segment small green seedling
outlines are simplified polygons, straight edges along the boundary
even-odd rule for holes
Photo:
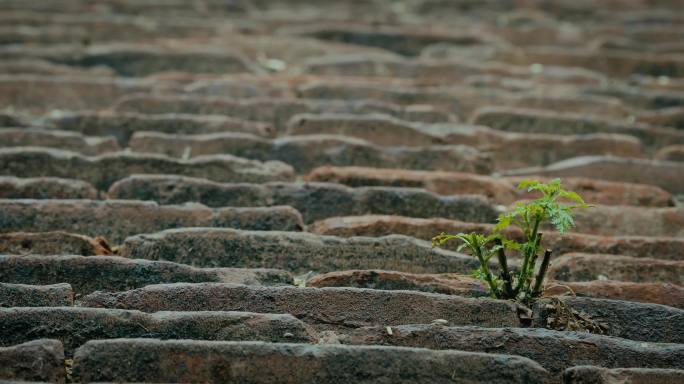
[[[456,239],[461,241],[457,251],[466,250],[479,261],[480,267],[474,272],[474,276],[484,281],[489,288],[492,297],[527,302],[541,295],[545,276],[552,251],[546,248],[539,266],[537,267],[538,256],[542,250],[542,234],[539,227],[546,222],[550,223],[561,235],[575,225],[572,214],[575,209],[589,207],[577,193],[563,189],[559,178],[548,183],[544,183],[534,180],[524,180],[519,183],[518,188],[525,189],[529,192],[538,191],[543,195],[539,198],[528,202],[516,203],[509,212],[499,216],[491,234],[487,235],[479,233],[440,234],[432,239],[434,245],[442,246],[448,241]],[[515,225],[523,231],[523,241],[519,242],[506,237],[502,231]],[[506,251],[517,253],[522,260],[517,272],[510,271]],[[489,263],[493,256],[497,258],[500,272],[496,277],[490,270]],[[559,199],[573,202],[570,204],[560,203]]]

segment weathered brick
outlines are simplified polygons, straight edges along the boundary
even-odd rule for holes
[[[432,218],[427,219],[377,215],[334,217],[318,221],[309,226],[309,231],[321,235],[330,235],[346,237],[355,236],[385,236],[391,234],[401,234],[425,240],[429,240],[439,233],[480,232],[488,233],[492,231],[494,225],[479,223],[467,223],[455,220]],[[572,252],[579,252],[621,255],[635,257],[648,257],[667,260],[684,260],[681,250],[684,245],[684,239],[676,237],[624,236],[600,236],[581,233],[568,233],[561,235],[548,230],[544,235],[544,244],[554,251],[554,256]],[[522,240],[522,232],[513,230],[506,234],[515,239]]]
[[[0,146],[5,147],[33,146],[40,147],[52,147],[81,153],[85,155],[96,155],[111,152],[115,152],[121,150],[113,137],[109,136],[86,136],[73,132],[35,128],[0,128]]]
[[[426,273],[454,272],[469,273],[476,267],[474,259],[461,254],[431,248],[429,243],[400,235],[377,238],[360,237],[347,239],[330,236],[318,236],[306,233],[265,231],[242,231],[223,228],[188,228],[130,237],[124,243],[121,254],[127,257],[170,261],[203,266],[246,267],[250,268],[273,267],[302,272],[312,270],[322,272],[338,269],[367,268],[389,269],[412,272]]]
[[[62,345],[59,341],[55,340],[40,339],[31,341],[17,345],[5,347],[0,347],[0,379],[12,382],[45,382],[63,384],[66,378],[66,371],[64,365],[64,353]]]
[[[670,384],[680,382],[684,379],[684,370],[678,369],[632,368],[619,368],[609,369],[585,365],[570,368],[565,371],[563,375],[564,382],[568,384],[616,384],[622,382],[652,384]]]
[[[633,282],[646,282],[669,283],[684,285],[684,261],[664,260],[643,257],[639,258],[634,257],[598,254],[570,253],[554,260],[548,271],[548,275],[552,278],[564,281],[586,281],[603,279]]]
[[[565,189],[577,192],[583,199],[591,204],[610,205],[622,205],[643,206],[662,207],[674,205],[673,195],[659,187],[646,184],[615,182],[586,178],[564,177],[562,182]],[[518,195],[520,199],[537,198],[540,196],[538,191],[530,192],[523,190],[518,190]],[[519,182],[526,177],[515,177],[507,178],[512,184],[517,186]],[[550,178],[534,177],[537,180],[547,182],[551,180]]]
[[[392,334],[388,335],[384,327],[361,328],[343,342],[353,344],[383,345],[426,348],[442,350],[446,349],[479,352],[508,354],[526,357],[536,361],[555,376],[560,376],[565,369],[578,365],[588,364],[606,367],[629,367],[678,368],[684,353],[684,346],[675,344],[646,343],[586,333],[556,331],[545,329],[509,328],[450,327],[435,324],[431,325],[404,325],[392,327]]]
[[[46,254],[93,255],[111,255],[113,251],[108,243],[101,237],[95,238],[61,231],[37,232],[18,232],[0,233],[0,254]]]
[[[34,147],[14,147],[12,148],[0,148],[0,171],[3,175],[27,177],[52,177],[75,178],[90,182],[99,189],[107,189],[114,181],[136,173],[148,173],[152,174],[165,173],[208,178],[217,181],[234,181],[257,182],[293,179],[292,167],[280,162],[263,162],[226,155],[207,156],[186,160],[174,159],[158,155],[119,152],[95,157],[86,157],[72,152]]]
[[[68,113],[50,117],[43,121],[45,125],[65,130],[80,132],[87,135],[111,135],[115,137],[120,145],[124,146],[128,144],[130,138],[134,133],[142,131],[149,131],[172,134],[200,134],[224,132],[242,132],[249,133],[259,136],[269,137],[275,134],[274,128],[266,123],[240,120],[223,116],[215,115],[164,114],[152,115],[135,113],[111,112],[81,112],[79,113]]]
[[[84,382],[109,381],[144,382],[157,381],[219,381],[228,379],[243,383],[358,383],[371,383],[381,381],[396,383],[439,383],[453,381],[468,381],[474,383],[546,383],[549,374],[535,362],[521,357],[450,351],[433,351],[422,349],[382,347],[319,345],[185,341],[133,340],[92,341],[80,348],[75,354],[74,377]]]
[[[657,304],[651,304],[626,301],[579,297],[563,297],[563,302],[573,309],[586,315],[594,321],[608,325],[607,335],[639,341],[659,343],[682,343],[684,336],[681,331],[681,325],[684,320],[684,309],[680,309]],[[544,298],[535,304],[534,326],[545,327],[550,312],[545,307],[548,302]]]
[[[497,107],[486,107],[475,112],[471,119],[471,123],[488,126],[492,128],[509,132],[536,133],[570,135],[602,133],[631,135],[640,139],[647,147],[660,147],[677,143],[684,143],[684,134],[676,130],[639,124],[599,118],[577,114],[559,113],[537,110]]]
[[[67,356],[71,356],[78,347],[90,340],[125,338],[193,339],[202,340],[244,340],[276,342],[311,342],[312,338],[302,322],[287,314],[264,314],[244,312],[211,311],[199,312],[158,312],[149,314],[137,311],[95,308],[8,308],[0,309],[0,332],[3,346],[21,343],[31,339],[40,338],[56,339],[62,342]]]
[[[0,104],[7,107],[12,107],[16,110],[21,111],[41,113],[54,109],[90,110],[108,107],[125,94],[136,92],[145,92],[150,90],[151,84],[140,80],[98,79],[80,77],[64,76],[9,75],[0,75]]]
[[[137,132],[131,137],[130,146],[134,151],[157,153],[178,157],[188,154],[193,155],[224,153],[265,161],[270,160],[277,160],[285,162],[300,172],[306,172],[316,167],[324,165],[353,166],[364,166],[386,168],[429,169],[482,173],[488,173],[492,170],[490,157],[469,146],[461,145],[449,145],[418,147],[381,147],[360,139],[336,135],[311,135],[289,136],[271,140],[246,134],[234,133],[221,133],[201,135],[169,135],[151,132]]]
[[[289,205],[301,212],[306,223],[329,217],[368,213],[395,214],[416,217],[435,217],[460,218],[476,222],[493,222],[497,215],[496,208],[482,196],[472,195],[441,196],[423,189],[394,187],[367,187],[353,188],[331,183],[300,183],[228,184],[217,183],[201,179],[166,176],[150,176],[143,175],[126,178],[112,185],[108,193],[110,198],[152,200],[165,204],[171,204],[195,201],[214,206],[232,206],[239,205],[254,206]]]
[[[101,236],[115,244],[134,234],[152,232],[170,228],[207,226],[248,228],[258,230],[300,230],[304,227],[300,213],[288,206],[235,208],[231,207],[212,209],[200,204],[190,204],[179,206],[166,206],[147,201],[109,200],[22,200],[0,199],[0,209],[4,212],[0,219],[0,232],[45,232],[57,230],[93,236]]]
[[[436,319],[444,319],[456,325],[509,326],[518,326],[519,321],[513,304],[505,301],[479,299],[410,291],[387,291],[366,289],[342,288],[259,287],[242,285],[207,283],[199,284],[180,284],[152,285],[126,292],[95,292],[83,298],[82,305],[89,307],[135,309],[147,312],[154,312],[162,310],[197,311],[210,310],[237,310],[264,313],[289,313],[306,322],[326,328],[334,327],[356,327],[366,325],[374,325],[428,323]]]
[[[671,193],[684,193],[684,169],[676,162],[641,159],[604,156],[583,156],[562,161],[543,167],[537,167],[510,171],[505,173],[512,176],[535,175],[550,177],[581,177],[601,179],[609,181],[624,182],[655,185]]]
[[[673,145],[671,146],[667,146],[658,151],[654,156],[655,160],[667,161],[671,161],[684,162],[684,145]]]
[[[11,176],[0,176],[0,198],[5,199],[20,199],[24,198],[37,199],[95,199],[99,196],[97,190],[90,184],[81,180],[44,177],[34,178],[19,178]]]
[[[100,290],[105,291],[122,291],[141,287],[151,284],[185,282],[190,283],[213,282],[254,285],[285,285],[293,283],[291,275],[285,271],[274,269],[218,268],[196,268],[188,265],[162,261],[152,261],[109,256],[88,257],[80,256],[0,255],[0,279],[6,282],[39,285],[55,284],[66,281],[77,294],[85,294]]]
[[[0,307],[44,307],[67,306],[73,305],[73,292],[70,284],[37,285],[11,284],[2,282],[0,285]]]
[[[561,295],[569,293],[566,286],[573,290],[577,295],[582,296],[615,300],[621,300],[660,304],[677,308],[684,309],[684,287],[680,285],[676,285],[667,283],[637,283],[617,281],[613,281],[593,280],[584,282],[563,282],[557,285],[552,284],[547,284],[545,291],[545,295]]]

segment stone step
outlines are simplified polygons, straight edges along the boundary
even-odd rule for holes
[[[94,238],[82,235],[60,231],[38,232],[18,232],[0,233],[0,254],[15,254],[19,255],[34,254],[42,254],[55,255],[59,254],[70,255],[82,255],[86,256],[95,255],[110,255],[114,252],[111,247],[104,238],[100,237]]]
[[[14,284],[6,283],[4,278],[0,285],[0,307],[19,307],[42,306],[68,306],[73,305],[73,298],[74,294],[70,285],[61,283],[49,285],[36,285]]]
[[[664,260],[643,257],[639,258],[624,256],[597,254],[569,253],[553,260],[547,273],[549,277],[562,281],[614,280],[621,281],[647,283],[645,282],[666,283],[684,285],[684,261]]]
[[[65,282],[70,284],[67,294],[71,292],[71,286],[77,295],[87,294],[96,291],[122,291],[138,288],[152,284],[184,282],[189,283],[214,282],[252,285],[290,285],[293,281],[292,276],[285,271],[274,269],[218,268],[197,268],[187,265],[163,261],[152,261],[109,256],[88,257],[80,256],[0,255],[0,280],[10,283],[45,285]],[[24,303],[32,303],[25,298]]]
[[[10,176],[0,176],[0,199],[18,199],[22,198],[39,199],[96,199],[98,196],[98,191],[90,184],[81,180],[44,177],[32,178],[21,178]]]
[[[659,369],[637,368],[617,368],[611,369],[589,366],[578,366],[566,370],[563,375],[564,382],[568,384],[587,384],[591,383],[600,384],[610,384],[622,382],[658,384],[670,384],[684,381],[684,370],[680,369]]]
[[[284,383],[373,383],[381,381],[396,383],[443,383],[457,381],[476,383],[547,383],[548,373],[535,362],[521,357],[452,351],[434,351],[423,349],[369,346],[354,346],[279,344],[250,342],[166,341],[137,339],[92,341],[77,350],[74,360],[74,377],[81,382],[104,382],[109,381],[132,382],[204,381],[211,382],[227,380],[245,383],[271,383],[275,380]]]
[[[217,183],[204,179],[167,176],[139,175],[120,180],[111,187],[108,193],[109,198],[151,200],[164,204],[175,204],[187,202],[198,202],[212,206],[258,206],[289,205],[300,211],[306,223],[329,217],[370,213],[387,214],[391,213],[414,217],[435,217],[458,218],[476,222],[494,222],[498,213],[495,207],[483,196],[473,195],[464,195],[442,196],[419,188],[387,187],[367,187],[353,188],[331,183],[289,183],[239,184]]]
[[[677,130],[615,120],[610,120],[577,114],[560,113],[537,110],[511,108],[503,107],[487,107],[476,111],[471,118],[471,123],[509,132],[572,135],[590,134],[599,132],[603,133],[622,134],[630,135],[639,138],[644,145],[651,148],[684,143],[684,133]]]
[[[150,314],[136,311],[113,309],[67,307],[55,308],[0,308],[0,332],[3,346],[22,343],[35,338],[47,338],[60,340],[63,344],[67,356],[73,356],[74,351],[89,340],[127,338],[191,339],[199,340],[256,341],[306,343],[313,340],[304,323],[288,314],[266,314],[243,312],[209,311],[201,312],[158,312]]]
[[[675,308],[663,305],[583,297],[565,297],[561,300],[572,309],[588,317],[593,321],[607,325],[606,335],[639,341],[658,343],[675,343],[684,344],[684,335],[681,331],[681,325],[684,320],[684,309]],[[533,326],[542,328],[547,326],[550,314],[555,314],[555,309],[546,308],[549,303],[548,299],[541,299],[534,306],[534,315]],[[555,308],[554,304],[549,306]]]
[[[660,187],[671,193],[684,193],[684,170],[678,162],[604,156],[583,156],[562,161],[543,167],[538,167],[507,171],[505,175],[516,176],[537,175],[549,177],[581,177],[601,179],[611,181],[647,184]]]
[[[0,147],[22,147],[20,146],[50,147],[57,148],[80,153],[84,155],[95,155],[119,151],[120,148],[113,136],[85,136],[74,132],[55,130],[49,130],[37,128],[0,128]]]
[[[392,234],[399,234],[413,237],[424,240],[428,240],[441,233],[477,232],[490,233],[494,225],[479,223],[469,223],[453,220],[434,218],[427,219],[396,216],[367,215],[361,216],[333,217],[318,221],[309,226],[308,231],[320,235],[328,235],[344,237],[359,236],[386,236]],[[562,236],[548,230],[544,235],[544,243],[553,250],[553,257],[566,253],[577,252],[604,254],[614,254],[635,257],[647,257],[666,260],[684,260],[681,250],[684,245],[684,240],[679,237],[621,236],[602,236],[579,233],[567,233]],[[509,231],[507,235],[518,240],[522,239],[522,233],[518,231]],[[454,249],[447,244],[448,249]]]
[[[275,135],[275,130],[270,124],[243,120],[217,115],[160,114],[156,115],[151,115],[135,113],[113,112],[83,112],[79,113],[68,113],[46,118],[43,124],[59,129],[78,132],[88,135],[113,135],[121,146],[127,146],[130,138],[135,132],[144,131],[151,131],[172,134],[200,134],[224,132],[240,132],[249,133],[263,137],[270,137]]]
[[[55,109],[78,110],[90,110],[109,107],[118,99],[129,93],[149,91],[151,86],[149,82],[139,80],[109,79],[96,79],[80,77],[66,76],[6,75],[0,75],[0,104],[8,108],[10,107],[17,111],[37,113],[43,113]]]
[[[517,200],[539,197],[539,192],[527,193],[515,187],[524,178],[507,178],[503,179],[458,172],[430,171],[417,171],[363,167],[344,167],[324,166],[315,169],[303,178],[308,181],[319,182],[333,182],[353,187],[370,186],[392,186],[424,188],[442,195],[471,193],[482,194],[501,204],[510,204]],[[671,194],[658,187],[640,184],[609,182],[591,179],[575,178],[563,178],[563,184],[566,189],[576,191],[587,201],[593,204],[650,206],[669,206],[674,205]]]
[[[159,155],[118,152],[95,157],[87,157],[73,152],[37,147],[13,147],[9,148],[0,148],[0,171],[2,175],[28,177],[52,177],[77,178],[89,182],[99,189],[106,189],[115,181],[135,173],[164,173],[207,178],[217,181],[263,182],[268,181],[284,181],[293,179],[292,168],[284,163],[271,161],[263,162],[226,155],[204,156],[194,158],[190,160],[181,160]]]
[[[684,129],[684,107],[674,107],[651,111],[645,111],[638,115],[637,120],[647,124],[664,126],[679,129]]]
[[[0,380],[8,380],[15,383],[40,382],[64,384],[66,377],[66,372],[64,364],[64,351],[61,343],[56,340],[42,339],[31,341],[17,345],[5,347],[0,347]]]
[[[119,251],[122,256],[130,258],[169,261],[203,267],[276,268],[302,273],[311,271],[326,272],[341,269],[385,269],[421,273],[469,273],[477,267],[477,261],[469,256],[431,247],[428,242],[400,235],[385,236],[380,238],[362,237],[342,238],[331,236],[319,236],[307,233],[271,231],[245,231],[222,228],[183,228],[150,234],[133,236],[126,239]]]
[[[212,209],[200,204],[172,205],[168,206],[149,201],[111,200],[60,200],[0,199],[0,209],[4,213],[0,219],[0,233],[17,232],[48,232],[57,230],[93,236],[101,236],[115,244],[134,234],[153,232],[171,228],[186,227],[235,227],[259,230],[277,230],[300,231],[304,226],[301,216],[295,209],[286,206],[237,208],[231,207]]]
[[[544,329],[508,328],[453,327],[435,324],[430,325],[409,325],[393,326],[391,335],[384,327],[360,328],[343,343],[348,344],[380,345],[425,348],[440,350],[456,350],[516,355],[528,358],[538,363],[559,379],[565,370],[577,365],[592,365],[610,368],[620,367],[681,368],[681,360],[684,355],[684,344],[648,343],[580,332],[563,332]]]
[[[95,292],[83,298],[82,305],[88,307],[131,309],[152,312],[167,310],[180,311],[233,310],[263,313],[288,313],[321,329],[340,329],[370,325],[391,325],[429,323],[436,319],[443,319],[455,325],[476,325],[488,327],[520,326],[514,303],[497,300],[488,300],[410,291],[388,291],[367,289],[337,288],[263,287],[216,283],[180,284],[155,285],[124,292]]]
[[[225,153],[264,161],[275,160],[286,162],[299,172],[307,172],[316,167],[324,165],[381,167],[388,168],[428,169],[483,173],[489,173],[493,170],[490,157],[474,148],[463,145],[447,145],[416,147],[389,147],[377,146],[361,139],[337,135],[303,135],[284,137],[272,140],[241,133],[222,133],[199,135],[173,135],[151,132],[136,132],[132,137],[129,144],[134,151],[150,153],[158,153],[174,157],[180,157],[186,155],[196,156],[204,154]]]

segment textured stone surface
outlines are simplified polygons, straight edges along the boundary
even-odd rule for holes
[[[0,347],[0,379],[21,382],[37,382],[64,383],[66,378],[66,373],[64,365],[64,353],[62,345],[59,341],[54,340],[40,339],[13,346]]]
[[[0,254],[58,254],[81,255],[111,255],[113,251],[110,246],[103,238],[92,238],[81,235],[58,231],[34,233],[26,232],[13,232],[0,234]]]
[[[334,217],[315,222],[309,227],[309,231],[322,235],[331,235],[344,237],[359,236],[384,236],[392,234],[401,234],[427,240],[442,232],[450,233],[469,232],[491,232],[493,225],[480,223],[470,223],[454,220],[435,218],[428,219],[378,215],[368,215],[364,216]],[[669,260],[684,260],[681,250],[684,245],[684,240],[677,237],[619,236],[600,236],[577,233],[567,233],[562,236],[548,230],[544,235],[544,243],[554,251],[552,257],[571,252],[579,252],[624,255],[634,257],[648,257]],[[523,233],[513,230],[508,233],[510,237],[521,239]]]
[[[648,184],[658,186],[671,193],[684,193],[684,171],[680,164],[676,162],[640,159],[612,157],[606,156],[585,156],[566,160],[543,167],[538,167],[511,171],[506,174],[517,176],[537,175],[551,177],[581,177],[594,178],[612,181]]]
[[[547,285],[548,288],[543,293],[548,296],[569,294],[568,287],[578,296],[584,296],[616,300],[623,300],[659,304],[684,309],[684,287],[677,285],[666,283],[635,283],[629,282],[594,280],[596,281],[576,282],[570,282],[564,281],[557,284],[550,282]]]
[[[501,355],[491,355],[453,351],[432,351],[421,349],[318,345],[147,340],[126,340],[93,341],[80,348],[75,355],[74,376],[83,382],[114,381],[144,382],[155,381],[219,381],[227,378],[244,383],[373,383],[385,381],[395,383],[443,383],[462,380],[474,383],[545,383],[549,374],[535,362],[525,358]]]
[[[294,208],[283,206],[267,207],[235,208],[231,207],[212,209],[200,204],[194,204],[163,206],[150,201],[112,200],[22,200],[0,199],[0,207],[4,213],[0,220],[0,232],[38,232],[59,230],[91,236],[101,236],[115,244],[134,234],[153,232],[170,228],[208,226],[248,228],[258,230],[288,230],[297,231],[303,228],[301,216]]]
[[[280,137],[272,140],[244,133],[232,133],[228,132],[198,135],[171,135],[155,132],[137,132],[131,137],[130,146],[133,150],[140,152],[158,153],[176,157],[188,154],[195,156],[223,153],[265,161],[272,160],[282,161],[292,166],[297,172],[306,172],[316,167],[324,165],[382,167],[386,168],[429,169],[482,173],[490,173],[492,164],[489,155],[465,145],[445,145],[414,147],[397,146],[393,147],[378,146],[361,139],[337,135],[326,135],[322,134]]]
[[[577,311],[585,314],[595,321],[609,325],[607,335],[640,341],[663,343],[682,343],[684,336],[681,331],[681,325],[684,320],[684,310],[657,304],[649,304],[625,301],[579,297],[567,297],[562,300],[572,308]],[[548,314],[545,308],[546,300],[541,300],[536,305],[534,324],[539,327],[545,325]]]
[[[636,124],[627,124],[623,122],[587,117],[577,114],[562,114],[544,111],[495,107],[489,107],[476,111],[472,118],[472,123],[488,126],[495,129],[513,132],[540,133],[566,134],[609,133],[627,134],[637,137],[645,144],[652,147],[661,147],[665,145],[684,143],[684,133],[672,129],[653,127]]]
[[[609,369],[591,366],[580,366],[567,369],[564,373],[563,378],[564,382],[568,384],[617,384],[621,383],[640,384],[672,384],[680,382],[684,379],[684,370],[680,369],[658,369],[636,368],[621,368]]]
[[[446,272],[469,273],[477,266],[477,261],[470,256],[431,247],[427,242],[404,236],[388,236],[379,238],[363,237],[343,238],[332,236],[319,236],[307,233],[268,231],[246,231],[223,228],[184,228],[128,237],[121,248],[120,253],[124,257],[157,260],[164,260],[205,267],[277,268],[304,273],[309,271],[326,272],[340,269],[373,268],[422,273],[442,273]]]
[[[663,148],[657,152],[653,157],[658,160],[684,162],[684,145],[674,145],[668,146]]]
[[[633,282],[642,282],[671,283],[684,286],[684,261],[662,260],[650,258],[639,258],[623,256],[599,254],[570,253],[554,260],[548,270],[548,276],[561,281],[586,281],[603,279]]]
[[[488,296],[487,290],[480,281],[468,276],[453,274],[416,274],[401,272],[381,270],[349,270],[345,271],[338,271],[317,275],[306,281],[306,286],[321,288],[326,287],[346,287],[365,288],[385,290],[407,290],[429,292],[475,297],[484,297]]]
[[[576,211],[575,216],[576,226],[575,231],[596,235],[615,236],[659,236],[681,238],[684,234],[684,207],[658,208],[623,206],[597,206],[592,208]]]
[[[43,307],[68,306],[73,305],[73,294],[72,287],[68,284],[38,285],[10,284],[2,282],[0,285],[0,307]]]
[[[98,192],[93,186],[86,182],[74,179],[65,179],[45,177],[33,178],[21,178],[10,176],[0,176],[0,198],[5,199],[20,199],[24,198],[33,199],[96,199],[98,196]]]
[[[127,178],[115,183],[108,192],[109,198],[152,200],[165,204],[176,204],[194,200],[212,206],[232,206],[289,205],[301,212],[306,223],[329,217],[371,213],[382,214],[398,214],[415,217],[438,217],[455,218],[477,222],[493,222],[497,216],[497,210],[482,196],[471,195],[453,196],[441,196],[423,189],[395,187],[366,187],[352,188],[332,183],[302,182],[291,183],[237,184],[217,183],[202,179],[167,176],[152,176],[142,175]]]
[[[0,149],[0,171],[3,175],[27,177],[46,177],[77,178],[89,182],[99,189],[106,189],[117,180],[135,173],[164,173],[207,178],[218,181],[262,182],[267,181],[290,180],[293,176],[291,167],[280,162],[263,162],[226,155],[199,157],[189,160],[180,160],[157,155],[120,152],[94,157],[86,157],[72,152],[35,147],[16,147]]]
[[[424,188],[441,195],[464,194],[482,194],[501,204],[511,204],[514,200],[515,190],[509,183],[494,178],[466,173],[427,171],[413,171],[398,169],[391,169],[356,167],[327,167],[316,168],[305,177],[306,181],[321,182],[335,182],[353,187],[372,186],[388,186]]]
[[[103,78],[95,79],[86,77],[70,76],[9,75],[0,75],[0,104],[7,107],[11,107],[18,111],[38,113],[56,109],[95,109],[108,107],[125,94],[136,92],[143,92],[150,89],[150,84],[135,80],[109,79]]]
[[[115,136],[119,144],[124,145],[128,144],[130,138],[134,133],[145,131],[162,132],[172,134],[198,134],[229,131],[234,132],[244,132],[267,137],[275,134],[274,128],[268,124],[255,122],[244,121],[217,115],[200,115],[168,114],[150,115],[134,113],[87,113],[70,113],[48,118],[44,123],[49,126],[53,126],[60,129],[79,132],[89,135],[110,135]]]
[[[120,149],[114,137],[108,136],[86,136],[73,132],[35,128],[0,128],[0,141],[2,147],[36,146],[37,147],[52,147],[81,153],[85,155],[96,155],[109,152],[116,152]]]
[[[391,335],[382,327],[361,328],[343,342],[353,344],[387,345],[436,349],[450,349],[467,351],[508,354],[526,357],[536,361],[555,376],[560,376],[564,370],[576,365],[593,365],[612,368],[623,367],[679,368],[684,354],[684,346],[675,344],[647,343],[579,332],[563,332],[544,329],[455,327],[433,324],[431,325],[404,325],[392,327]]]
[[[8,308],[0,309],[0,333],[3,346],[21,343],[34,338],[47,338],[60,340],[63,344],[66,354],[71,356],[77,348],[89,340],[127,338],[193,339],[202,340],[247,340],[277,342],[297,342],[306,343],[313,340],[302,322],[287,314],[265,314],[242,312],[208,311],[204,312],[159,312],[150,314],[141,312],[116,309],[86,308]]]
[[[585,178],[563,177],[562,182],[565,189],[574,191],[581,195],[584,200],[593,204],[612,205],[652,206],[657,207],[672,206],[674,203],[672,195],[668,192],[659,187],[646,184],[641,184],[617,182],[611,182],[595,179]],[[538,192],[527,192],[523,190],[517,190],[519,199],[532,198],[536,198],[540,196]],[[508,178],[516,187],[523,177],[513,177],[514,178]],[[547,182],[552,179],[531,176],[538,180]]]
[[[306,322],[325,327],[355,327],[369,325],[428,323],[436,319],[443,319],[454,325],[518,326],[519,322],[514,304],[504,301],[478,299],[419,292],[344,288],[255,287],[242,285],[209,283],[197,284],[180,284],[152,285],[139,289],[117,293],[95,292],[83,298],[82,305],[90,307],[133,309],[149,312],[165,310],[186,311],[219,310],[234,310],[267,313],[289,313]]]
[[[183,282],[195,283],[206,282],[214,282],[256,285],[287,285],[292,283],[292,277],[285,271],[274,269],[214,268],[195,268],[187,265],[161,261],[130,259],[119,257],[48,256],[30,255],[22,256],[0,255],[0,280],[13,283],[40,285],[55,284],[61,282],[68,282],[77,294],[86,294],[97,290],[110,291],[120,291],[142,287],[151,284]]]

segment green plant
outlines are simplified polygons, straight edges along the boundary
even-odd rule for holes
[[[524,180],[519,183],[518,188],[525,189],[529,192],[538,191],[542,196],[534,200],[516,203],[507,213],[500,215],[491,234],[471,233],[447,234],[443,233],[433,238],[433,246],[442,246],[447,242],[453,240],[461,240],[458,250],[467,249],[472,256],[476,257],[480,265],[473,275],[486,283],[492,296],[496,298],[528,301],[541,295],[543,281],[550,261],[551,251],[547,248],[537,268],[538,256],[542,250],[542,239],[541,226],[546,222],[550,223],[561,235],[575,225],[572,214],[576,208],[589,207],[577,193],[563,189],[559,178],[546,183],[533,180]],[[512,226],[522,229],[522,243],[507,237],[502,232]],[[509,270],[507,251],[520,255],[521,262],[517,271]],[[497,277],[490,270],[490,260],[495,257],[498,262],[500,273]],[[573,203],[569,204],[558,202],[560,198]]]

